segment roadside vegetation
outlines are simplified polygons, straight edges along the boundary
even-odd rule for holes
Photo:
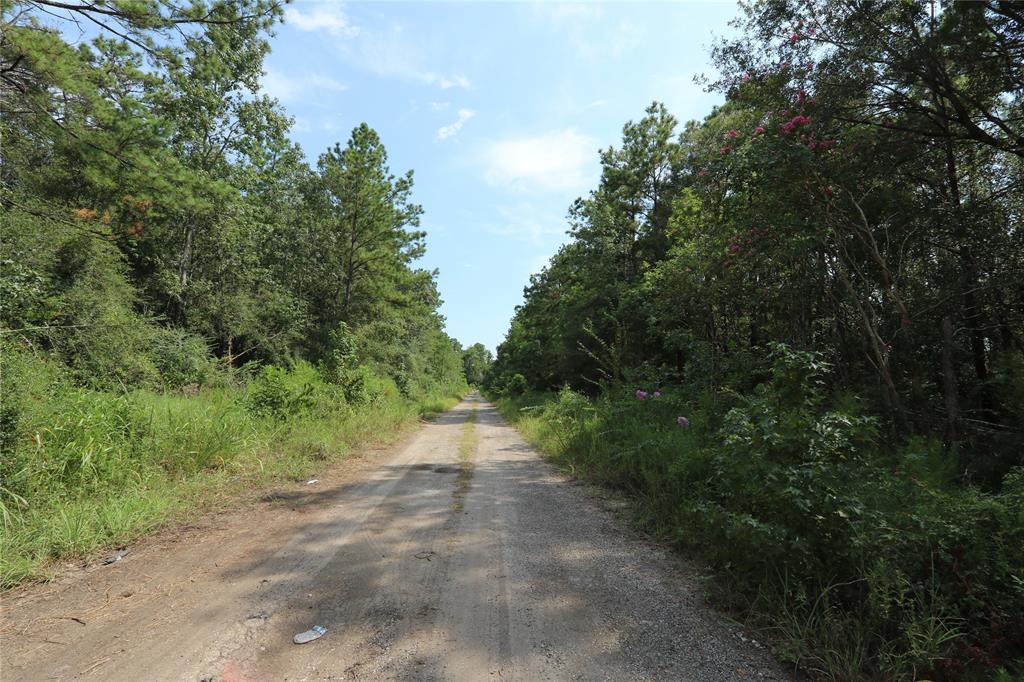
[[[0,75],[4,113],[0,122],[0,589],[43,576],[52,560],[87,557],[239,492],[274,481],[299,479],[368,440],[386,440],[418,416],[445,409],[467,389],[461,346],[444,332],[435,273],[415,266],[424,249],[420,206],[412,202],[413,174],[392,175],[382,140],[364,123],[310,164],[288,136],[291,121],[279,104],[258,89],[269,32],[281,16],[281,4],[262,0],[200,3],[52,3],[0,2]]]
[[[570,208],[570,239],[530,283],[488,375],[486,387],[530,439],[572,471],[630,493],[645,527],[703,558],[712,570],[711,593],[770,635],[776,655],[815,678],[841,680],[909,679],[1019,679],[1024,673],[1024,230],[1024,19],[1010,3],[802,2],[753,2],[737,21],[738,37],[712,50],[720,76],[708,84],[727,97],[706,119],[681,126],[664,106],[654,103],[640,120],[625,124],[621,145],[600,151],[601,183]]]

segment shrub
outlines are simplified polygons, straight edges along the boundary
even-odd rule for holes
[[[249,384],[246,401],[251,411],[258,416],[279,419],[286,419],[308,411],[316,404],[318,397],[317,393],[322,387],[322,382],[316,369],[308,363],[299,361],[290,369],[273,366],[264,366]]]

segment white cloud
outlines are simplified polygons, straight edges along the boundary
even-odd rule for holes
[[[546,254],[552,246],[564,241],[567,228],[567,221],[565,217],[549,210],[528,202],[521,202],[512,206],[497,206],[494,212],[500,222],[484,222],[481,226],[490,233],[527,242],[544,248]]]
[[[459,132],[466,122],[473,118],[476,114],[475,110],[465,109],[458,110],[458,116],[457,120],[450,124],[439,128],[437,132],[437,139],[442,140],[454,137]]]
[[[454,88],[471,89],[471,81],[462,73],[457,71],[443,73],[423,67],[425,60],[415,35],[407,33],[404,26],[395,23],[384,30],[355,25],[344,12],[341,4],[327,2],[320,4],[306,3],[307,11],[290,6],[285,13],[285,22],[303,31],[323,32],[350,40],[337,41],[334,46],[353,65],[377,75],[403,78],[438,87],[445,90]]]
[[[324,31],[336,36],[351,38],[359,34],[359,28],[352,25],[339,4],[321,4],[306,12],[290,6],[285,13],[285,21],[303,31]]]
[[[433,74],[426,74],[431,78],[431,82],[436,82],[443,89],[449,89],[455,87],[465,89],[469,89],[471,86],[470,81],[463,74],[455,74],[450,77],[443,76],[439,77],[434,77]]]
[[[597,164],[596,144],[591,138],[573,129],[569,128],[532,137],[515,137],[495,142],[487,149],[485,178],[491,185],[507,185],[520,189],[565,190],[577,190],[586,187],[594,178],[594,170]]]
[[[645,38],[641,27],[629,21],[620,21],[614,24],[608,21],[603,6],[597,3],[551,2],[537,2],[534,6],[535,13],[551,28],[562,34],[563,38],[573,49],[577,57],[590,62],[596,62],[619,59],[630,50],[643,47]]]
[[[268,95],[282,101],[291,100],[309,94],[311,90],[316,93],[331,92],[340,92],[347,89],[347,85],[327,76],[315,73],[295,74],[285,74],[269,68],[261,80],[262,91]]]
[[[431,109],[435,111],[441,111],[445,110],[450,106],[450,102],[443,102],[432,101],[430,104]]]
[[[574,2],[535,2],[534,7],[535,11],[542,17],[554,22],[575,22],[602,18],[605,10],[599,4]]]

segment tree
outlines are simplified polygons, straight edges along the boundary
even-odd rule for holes
[[[481,386],[493,361],[493,354],[480,343],[476,343],[462,351],[462,361],[463,371],[467,382],[472,386]]]

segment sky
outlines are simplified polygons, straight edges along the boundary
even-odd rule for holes
[[[567,238],[567,212],[572,202],[596,187],[600,174],[598,150],[619,144],[624,123],[641,118],[650,102],[662,101],[680,121],[703,118],[722,99],[693,81],[698,74],[714,74],[708,50],[716,38],[731,34],[727,23],[739,11],[732,2],[627,3],[469,2],[368,3],[297,0],[286,7],[285,24],[276,27],[262,85],[265,92],[279,99],[295,120],[292,135],[312,162],[335,142],[346,143],[353,128],[365,121],[381,135],[394,175],[414,169],[413,199],[425,209],[421,227],[427,232],[427,252],[417,266],[437,270],[447,332],[466,346],[479,341],[493,351],[502,340],[531,274],[539,271]]]

